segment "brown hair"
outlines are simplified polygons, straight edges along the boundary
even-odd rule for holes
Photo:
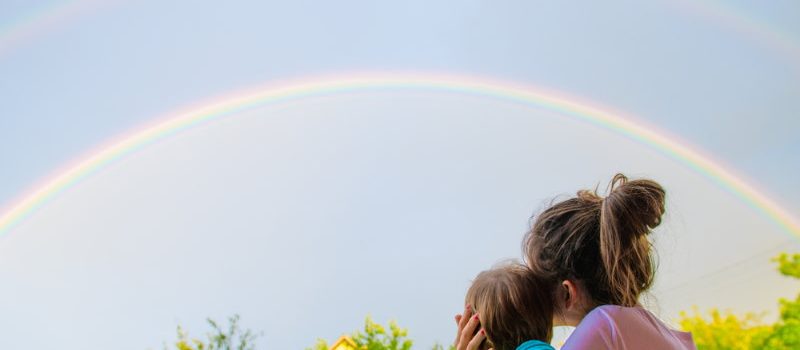
[[[652,229],[659,225],[664,211],[665,190],[657,183],[648,179],[630,180],[622,174],[616,174],[609,185],[609,194],[604,198],[598,195],[597,191],[581,190],[576,196],[552,205],[536,217],[532,228],[525,238],[523,246],[528,264],[534,272],[555,280],[576,279],[582,281],[594,303],[633,306],[637,304],[640,294],[650,288],[654,279],[655,265],[651,252],[651,244],[647,237]]]
[[[491,347],[496,350],[513,350],[522,343],[529,340],[540,340],[548,342],[552,339],[553,317],[553,300],[552,296],[553,286],[545,280],[537,277],[527,266],[517,263],[510,263],[480,273],[473,282],[466,295],[466,302],[479,315],[480,325],[486,333],[487,341],[482,346],[482,350]]]

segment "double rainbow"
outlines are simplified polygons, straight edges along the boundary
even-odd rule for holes
[[[0,234],[6,233],[57,195],[111,163],[155,142],[195,126],[267,104],[313,96],[379,89],[394,89],[399,90],[420,89],[486,96],[528,105],[556,112],[561,115],[577,119],[628,137],[648,146],[682,163],[716,183],[770,219],[786,232],[800,238],[800,222],[772,200],[716,162],[669,136],[621,114],[597,107],[560,94],[531,86],[477,77],[436,74],[420,74],[362,73],[343,77],[331,77],[299,80],[272,85],[246,92],[234,93],[183,111],[165,115],[149,126],[130,133],[90,153],[15,201],[0,215]]]
[[[795,63],[800,59],[800,46],[792,35],[770,23],[758,19],[744,9],[738,8],[725,1],[708,1],[677,0],[668,2],[668,5],[675,7],[688,14],[699,16],[722,27],[730,29],[785,54]],[[18,44],[30,40],[43,34],[54,32],[65,23],[100,8],[111,4],[111,0],[66,0],[55,1],[35,9],[28,13],[20,14],[5,23],[0,23],[0,56]],[[117,4],[123,1],[112,1]]]

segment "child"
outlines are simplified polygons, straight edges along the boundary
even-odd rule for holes
[[[473,282],[466,295],[466,303],[470,306],[480,322],[480,332],[485,332],[486,339],[480,346],[480,350],[492,349],[497,350],[554,350],[549,344],[552,337],[553,321],[553,306],[552,287],[542,279],[538,278],[524,265],[517,263],[508,263],[480,273]]]

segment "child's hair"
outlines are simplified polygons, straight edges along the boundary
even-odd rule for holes
[[[651,180],[643,179],[629,181],[623,174],[616,174],[610,183],[608,195],[604,198],[598,195],[596,191],[580,190],[576,196],[554,204],[536,217],[531,231],[526,235],[523,246],[529,267],[536,273],[556,280],[575,279],[583,282],[593,302],[597,304],[612,304],[624,306],[637,305],[640,294],[650,288],[654,279],[655,265],[651,252],[651,244],[647,237],[652,229],[659,225],[665,209],[665,191],[659,184]]]
[[[485,331],[487,341],[483,344],[482,349],[491,347],[495,350],[512,350],[524,342],[530,340],[550,341],[552,337],[553,319],[553,286],[534,275],[528,267],[519,263],[508,263],[480,273],[473,282],[466,295],[466,302],[478,314],[481,328]]]

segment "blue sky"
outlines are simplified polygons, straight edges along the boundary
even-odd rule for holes
[[[781,250],[797,250],[797,244],[759,215],[684,166],[627,139],[539,109],[483,98],[422,91],[346,93],[270,106],[198,128],[148,148],[99,173],[65,193],[0,241],[4,280],[2,326],[22,336],[0,340],[4,348],[65,346],[99,348],[129,338],[130,349],[158,348],[179,322],[201,332],[203,318],[242,314],[245,326],[265,332],[264,345],[297,349],[354,329],[368,312],[380,321],[393,317],[409,327],[422,347],[451,340],[451,319],[470,278],[500,259],[516,256],[529,217],[548,199],[607,181],[617,170],[661,180],[671,193],[670,214],[658,240],[662,278],[654,299],[666,318],[693,304],[749,310],[770,309],[775,297],[798,289],[772,276],[768,257]],[[92,7],[2,52],[0,60],[0,158],[6,166],[0,185],[0,199],[6,203],[30,186],[87,151],[165,113],[225,93],[281,79],[357,71],[429,71],[489,76],[553,89],[623,111],[687,141],[751,181],[792,212],[800,211],[800,194],[795,175],[800,168],[798,60],[743,30],[670,3],[571,4],[519,1],[278,3],[274,2],[118,2]],[[783,33],[797,48],[800,31],[798,4],[787,1],[764,4],[735,3],[729,6]],[[0,23],[6,23],[51,3],[0,2]]]

